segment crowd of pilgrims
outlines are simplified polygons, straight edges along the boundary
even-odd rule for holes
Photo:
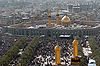
[[[63,66],[70,66],[71,62],[70,56],[71,58],[73,50],[72,47],[73,47],[72,44],[72,40],[70,39],[71,40],[65,39],[59,39],[55,40],[57,39],[47,38],[49,39],[45,39],[45,41],[39,43],[39,45],[36,50],[32,61],[31,60],[31,64],[28,66],[53,66],[51,65],[55,64],[55,50],[54,49],[57,44],[58,41],[58,43],[61,48],[61,64],[63,64]]]
[[[7,52],[11,47],[12,46],[13,46],[15,42],[13,42],[13,39],[15,38],[3,35],[0,37],[0,58],[6,54]]]
[[[95,37],[97,43],[100,49],[100,35]]]

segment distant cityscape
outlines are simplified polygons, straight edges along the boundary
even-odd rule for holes
[[[0,0],[0,47],[0,66],[100,66],[100,19],[100,1],[98,0]]]

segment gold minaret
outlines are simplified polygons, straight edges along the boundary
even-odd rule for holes
[[[59,25],[59,12],[57,8],[57,10],[56,20],[56,24]]]
[[[78,41],[76,39],[72,42],[73,44],[73,56],[71,58],[71,64],[74,66],[79,66],[80,61],[80,57],[78,55]]]
[[[48,27],[51,27],[51,11],[49,9],[49,17],[48,15],[49,19],[49,23]]]
[[[58,44],[58,41],[57,44],[55,47],[55,65],[53,66],[62,66],[61,63],[61,48]]]
[[[73,42],[73,55],[74,57],[78,57],[78,41],[75,39]]]

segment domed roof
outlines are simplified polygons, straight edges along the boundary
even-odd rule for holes
[[[67,23],[71,22],[69,17],[68,16],[64,16],[61,20],[61,22]]]

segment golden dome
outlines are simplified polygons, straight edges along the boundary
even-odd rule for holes
[[[34,18],[34,16],[31,16],[31,18]]]
[[[69,17],[68,16],[64,16],[61,20],[61,22],[67,23],[71,22]]]

